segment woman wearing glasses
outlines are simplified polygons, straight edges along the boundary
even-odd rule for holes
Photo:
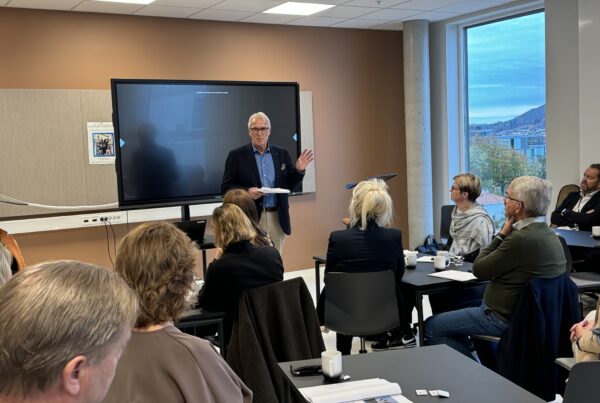
[[[481,182],[480,178],[470,173],[464,173],[454,177],[452,186],[450,190],[451,199],[456,205],[452,213],[449,233],[450,237],[447,246],[451,255],[462,256],[466,262],[473,262],[480,252],[492,242],[494,231],[494,222],[483,207],[476,202],[481,193]],[[433,314],[473,306],[480,306],[486,286],[476,286],[454,291],[449,291],[439,294],[430,294],[430,302]]]
[[[456,205],[452,213],[452,218],[450,228],[449,253],[456,256],[463,256],[465,261],[473,262],[481,249],[485,248],[491,242],[494,232],[494,225],[493,221],[485,209],[476,202],[481,193],[481,182],[480,178],[470,173],[466,173],[455,176],[450,192],[451,199]]]

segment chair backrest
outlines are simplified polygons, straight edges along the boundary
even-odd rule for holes
[[[258,287],[245,291],[240,298],[238,314],[234,321],[231,338],[228,347],[227,360],[231,367],[253,392],[255,402],[272,402],[295,401],[297,396],[292,395],[289,386],[277,364],[279,362],[318,358],[325,348],[312,298],[303,279],[299,277],[289,280]]]
[[[518,304],[512,316],[509,328],[500,341],[497,352],[497,372],[518,385],[546,400],[552,400],[560,383],[557,379],[557,369],[554,361],[557,357],[568,356],[571,352],[571,344],[567,335],[572,324],[581,320],[579,310],[576,287],[566,272],[554,278],[533,278],[527,281]]]
[[[600,379],[600,361],[584,361],[576,364],[572,367],[567,384],[563,401],[565,403],[588,403],[594,401],[598,398],[597,386],[596,382]]]
[[[399,326],[400,321],[396,293],[394,272],[390,270],[383,271],[357,273],[335,272],[330,272],[325,275],[325,282],[327,293],[324,311],[324,325],[330,329],[343,334],[355,336],[365,336],[384,332]]]
[[[559,235],[558,237],[561,243],[565,257],[566,263],[566,272],[569,273],[572,271],[572,257],[566,241],[563,237]]]
[[[575,191],[579,191],[580,189],[579,185],[573,184],[569,184],[564,186],[563,186],[558,193],[556,207],[557,207],[562,203],[568,194],[573,192]]]
[[[441,208],[440,232],[440,236],[442,243],[446,243],[446,241],[450,238],[450,234],[449,230],[450,228],[452,211],[454,210],[455,205],[443,205]]]

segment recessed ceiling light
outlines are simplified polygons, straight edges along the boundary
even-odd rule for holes
[[[139,4],[149,4],[155,1],[156,0],[94,0],[96,1],[109,2],[120,3]]]
[[[301,15],[305,16],[314,14],[327,9],[334,7],[334,5],[311,3],[287,2],[280,5],[267,10],[262,12],[265,13],[279,14],[296,15]]]

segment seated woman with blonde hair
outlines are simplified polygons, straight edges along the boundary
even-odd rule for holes
[[[174,323],[188,306],[187,297],[192,288],[193,277],[198,257],[197,249],[187,235],[169,223],[159,222],[140,225],[125,236],[118,249],[115,269],[136,293],[140,301],[140,313],[130,340],[117,367],[115,377],[104,402],[252,402],[252,393],[231,369],[208,341],[183,333],[174,327]]]
[[[215,233],[215,245],[223,249],[223,254],[218,260],[214,260],[208,267],[204,285],[199,293],[198,302],[199,307],[209,310],[226,312],[224,336],[225,342],[229,341],[233,320],[238,309],[238,305],[241,294],[248,289],[282,281],[284,269],[281,257],[278,251],[272,246],[260,246],[254,243],[257,234],[249,219],[239,207],[233,204],[224,204],[213,211],[212,222]]]
[[[386,183],[380,179],[371,179],[360,183],[354,188],[349,208],[350,218],[349,228],[332,232],[329,239],[325,272],[368,272],[389,270],[394,271],[401,326],[373,345],[373,349],[403,348],[415,345],[415,339],[410,326],[411,315],[414,297],[401,281],[405,268],[401,230],[391,227],[393,213],[392,200],[388,192]],[[344,354],[350,354],[353,336],[337,333],[336,348]],[[325,287],[318,301],[318,316],[323,320],[327,287]]]
[[[254,201],[248,192],[239,188],[229,190],[224,196],[222,204],[228,204],[228,203],[236,205],[240,208],[249,219],[253,228],[257,234],[253,241],[254,244],[260,246],[273,246],[273,242],[267,232],[260,227],[258,215]]]

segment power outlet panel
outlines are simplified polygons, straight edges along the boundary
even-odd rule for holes
[[[119,224],[126,223],[126,212],[108,212],[103,214],[87,215],[81,216],[83,226],[96,226],[103,225],[106,223],[115,224]]]

